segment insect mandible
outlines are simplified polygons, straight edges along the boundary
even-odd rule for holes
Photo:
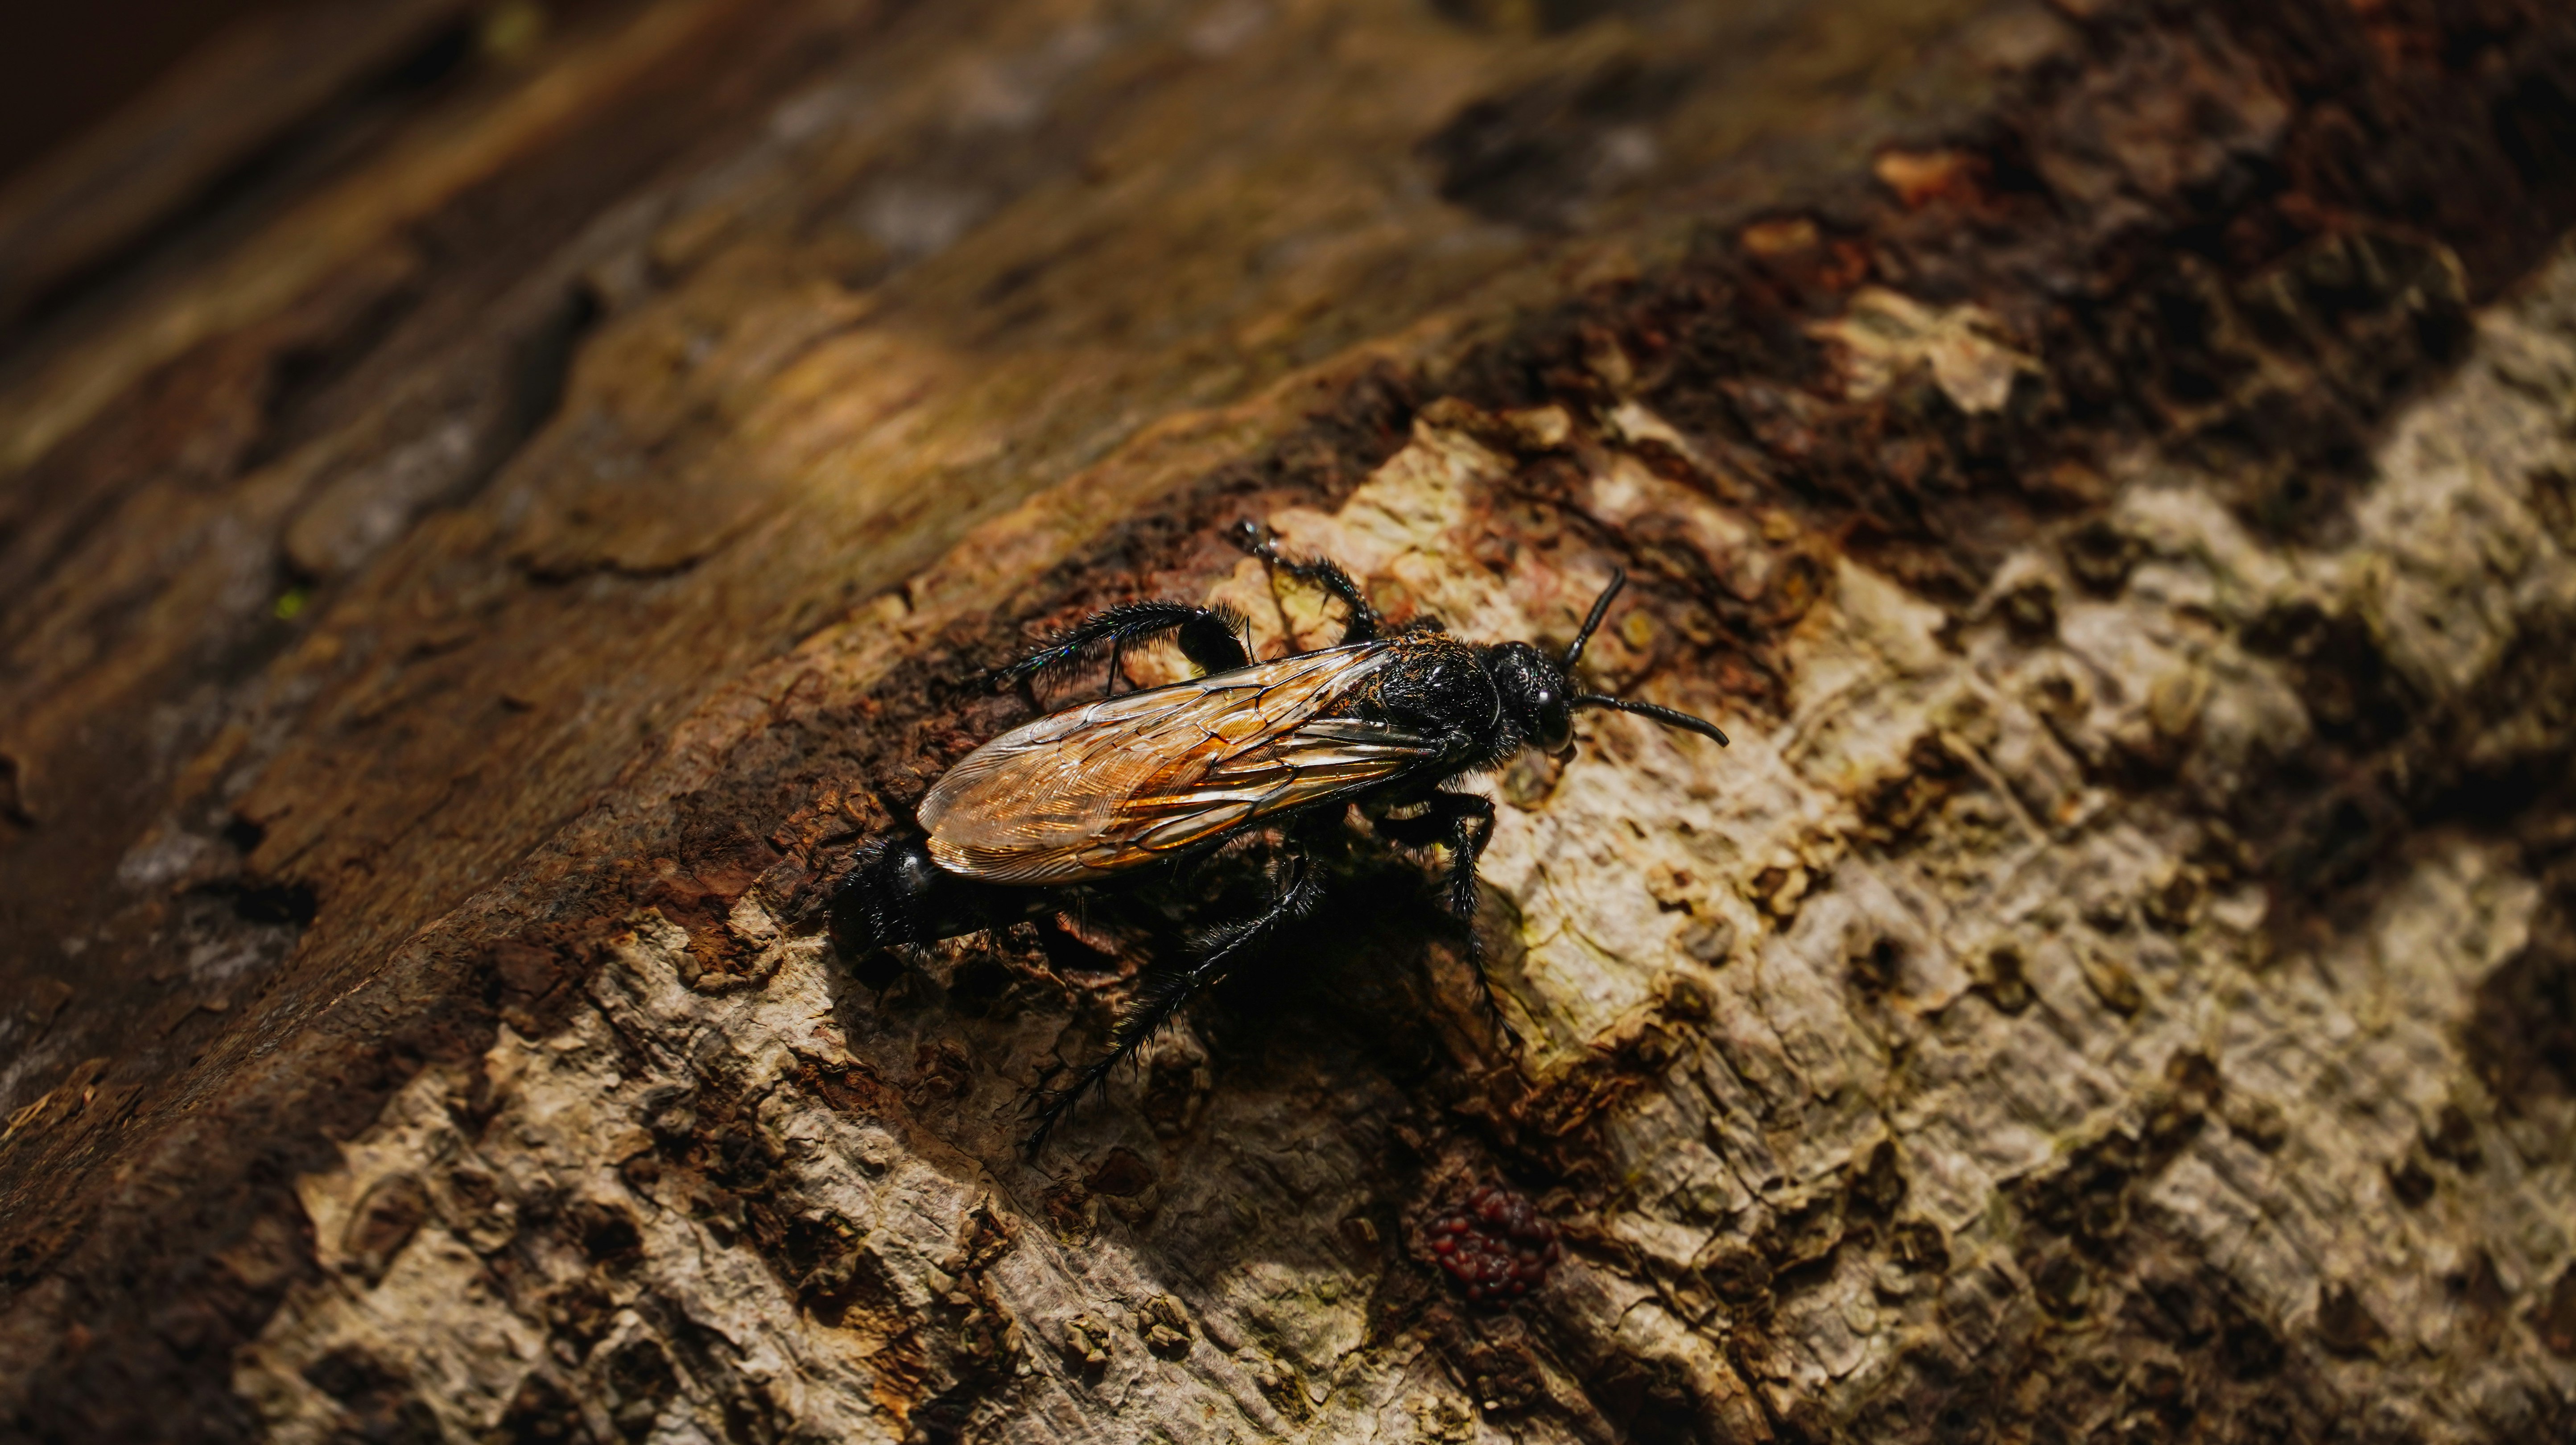
[[[1469,644],[1428,618],[1392,629],[1344,570],[1329,560],[1291,561],[1256,523],[1242,522],[1232,539],[1270,566],[1331,593],[1346,613],[1338,645],[1255,663],[1243,640],[1243,619],[1225,609],[1149,599],[1117,605],[1080,622],[992,675],[1006,684],[1067,672],[1107,648],[1110,679],[1100,700],[1056,711],[982,744],[939,777],[916,810],[920,836],[878,838],[863,847],[831,898],[833,934],[846,952],[958,937],[1035,910],[996,902],[996,893],[1077,889],[1138,870],[1206,856],[1255,830],[1277,830],[1282,845],[1261,911],[1203,933],[1186,955],[1152,964],[1112,1031],[1108,1050],[1045,1103],[1026,1147],[1034,1153],[1067,1111],[1269,933],[1313,910],[1324,888],[1310,845],[1357,803],[1377,834],[1404,847],[1447,846],[1446,906],[1466,930],[1468,958],[1489,1020],[1509,1035],[1486,975],[1474,921],[1477,862],[1495,827],[1492,802],[1445,785],[1500,766],[1527,745],[1561,756],[1571,751],[1573,713],[1594,708],[1628,712],[1726,744],[1725,732],[1702,718],[1653,704],[1575,690],[1571,675],[1626,579],[1616,570],[1561,657],[1524,642]],[[1169,637],[1201,676],[1114,696],[1124,651]]]

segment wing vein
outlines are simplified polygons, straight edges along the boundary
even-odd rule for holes
[[[1439,740],[1389,722],[1328,712],[1389,662],[1392,650],[1382,642],[1332,649],[1105,700],[1038,719],[981,746],[942,776],[918,809],[935,860],[954,872],[1004,883],[1065,883],[1115,873],[1218,838],[1243,824],[1376,786],[1439,755]]]

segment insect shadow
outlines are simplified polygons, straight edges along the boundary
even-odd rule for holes
[[[1354,808],[1385,843],[1446,853],[1445,897],[1490,1025],[1516,1040],[1492,993],[1476,928],[1477,862],[1495,827],[1492,802],[1448,785],[1501,766],[1526,746],[1561,755],[1573,748],[1572,715],[1583,708],[1624,711],[1726,743],[1715,724],[1665,707],[1576,689],[1574,671],[1626,580],[1616,571],[1561,656],[1520,641],[1478,645],[1450,636],[1435,618],[1391,628],[1344,570],[1327,559],[1289,560],[1261,527],[1245,521],[1232,540],[1276,571],[1326,591],[1345,617],[1338,644],[1256,664],[1246,646],[1244,620],[1224,609],[1148,599],[1109,607],[992,674],[1003,685],[1053,683],[1105,653],[1109,677],[1099,700],[1057,710],[984,743],[941,776],[915,810],[920,832],[878,837],[862,847],[832,894],[831,930],[846,957],[1092,910],[1141,921],[1148,934],[1187,929],[1181,946],[1156,948],[1102,1054],[1060,1089],[1041,1090],[1026,1147],[1033,1155],[1068,1111],[1198,996],[1317,912]],[[1221,922],[1189,926],[1161,884],[1191,875],[1255,842],[1265,846],[1258,890]],[[1201,676],[1118,694],[1124,651],[1169,638]]]

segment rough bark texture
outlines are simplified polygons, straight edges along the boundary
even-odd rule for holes
[[[2543,0],[2254,0],[2236,5],[1298,0],[687,0],[480,12],[418,0],[360,26],[324,10],[186,73],[221,135],[152,122],[0,197],[0,642],[0,1107],[0,1419],[13,1439],[2564,1441],[2576,1419],[2576,251],[2576,19]],[[1476,637],[1560,639],[1613,564],[1635,580],[1589,663],[1605,684],[1722,719],[1732,750],[1599,716],[1569,762],[1502,772],[1483,918],[1523,1052],[1483,1031],[1421,860],[1356,839],[1327,911],[1220,992],[1035,1163],[1014,1152],[1024,1091],[1096,1047],[1142,949],[1075,923],[948,945],[909,966],[834,957],[812,905],[853,846],[1029,703],[973,682],[1033,629],[1134,594],[1230,599],[1271,647],[1324,621],[1216,537],[1242,515],[1347,562],[1386,604]],[[1561,1230],[1567,1258],[1528,1301],[1472,1307],[1432,1265],[1423,1228],[1485,1182],[1525,1191]]]

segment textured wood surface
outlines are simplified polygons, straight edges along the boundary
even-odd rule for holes
[[[2561,1440],[2576,1423],[2576,792],[2576,256],[2576,22],[2544,3],[1957,4],[812,3],[671,0],[313,18],[188,70],[189,101],[228,118],[174,150],[150,107],[0,210],[0,999],[0,1420],[25,1439]],[[833,956],[812,905],[849,850],[1028,705],[973,682],[1031,630],[1136,594],[1232,601],[1269,646],[1323,624],[1217,536],[1244,515],[1345,561],[1388,606],[1481,639],[1561,639],[1614,564],[1636,580],[1590,659],[1603,683],[1720,719],[1733,749],[1598,717],[1572,760],[1503,771],[1483,919],[1525,1051],[1483,1032],[1419,861],[1358,840],[1323,915],[1222,991],[1034,1164],[1013,1151],[1024,1090],[1097,1047],[1135,957],[1022,930],[895,966]],[[1472,1308],[1430,1266],[1422,1226],[1482,1182],[1526,1190],[1563,1230],[1569,1257],[1529,1302]]]

